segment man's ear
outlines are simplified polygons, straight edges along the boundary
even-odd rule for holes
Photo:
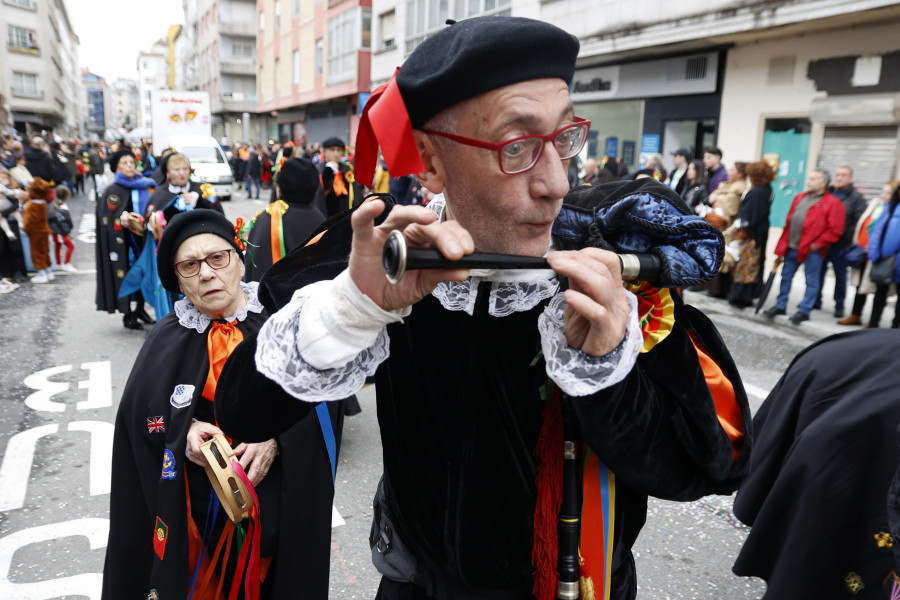
[[[413,130],[414,137],[417,145],[417,149],[424,165],[424,170],[420,173],[415,174],[417,179],[422,185],[433,193],[438,194],[444,190],[446,173],[445,165],[438,152],[438,148],[433,139],[422,131],[417,130]]]

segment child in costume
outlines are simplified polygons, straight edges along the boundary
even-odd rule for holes
[[[38,177],[33,180],[28,189],[28,199],[24,205],[22,229],[29,237],[31,258],[33,266],[38,273],[31,281],[38,284],[48,283],[54,279],[52,271],[49,250],[49,237],[52,233],[48,221],[48,209],[47,204],[51,194],[52,187],[50,183]]]
[[[56,187],[55,196],[55,211],[49,220],[49,225],[52,232],[56,262],[60,270],[70,272],[77,272],[76,268],[70,263],[74,247],[70,234],[73,228],[73,221],[66,202],[71,197],[71,193],[67,186],[63,185]],[[64,245],[66,249],[65,262],[61,261],[61,249]]]

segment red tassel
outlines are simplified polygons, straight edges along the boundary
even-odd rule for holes
[[[537,497],[533,525],[532,563],[535,569],[533,576],[533,594],[536,600],[555,600],[556,594],[558,547],[557,522],[562,499],[562,476],[564,445],[561,398],[561,392],[557,389],[550,400],[545,403],[542,414],[542,424],[534,454],[538,462],[536,482],[537,486]]]

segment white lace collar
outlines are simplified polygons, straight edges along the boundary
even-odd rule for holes
[[[169,181],[168,186],[169,193],[177,194],[185,194],[190,191],[190,182],[184,186],[176,186]]]
[[[530,310],[546,299],[550,298],[556,294],[559,288],[559,283],[555,272],[549,269],[543,270],[502,270],[472,269],[469,278],[463,281],[440,282],[431,293],[445,309],[453,311],[463,311],[470,315],[474,312],[479,284],[486,281],[491,282],[488,311],[491,316],[500,317]],[[427,206],[441,219],[446,202],[442,193],[432,199]]]
[[[194,329],[199,333],[203,333],[207,328],[213,319],[199,311],[185,296],[174,303],[174,310],[180,324],[189,329]],[[240,287],[247,297],[247,305],[238,308],[235,314],[224,319],[229,322],[245,320],[249,313],[261,313],[264,309],[258,298],[257,292],[259,283],[255,282],[244,283],[240,281]]]

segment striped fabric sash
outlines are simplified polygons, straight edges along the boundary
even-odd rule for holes
[[[583,492],[581,540],[580,547],[581,573],[580,583],[582,600],[608,600],[610,596],[612,558],[614,542],[615,504],[616,487],[615,476],[599,459],[595,453],[585,446],[582,479]]]

